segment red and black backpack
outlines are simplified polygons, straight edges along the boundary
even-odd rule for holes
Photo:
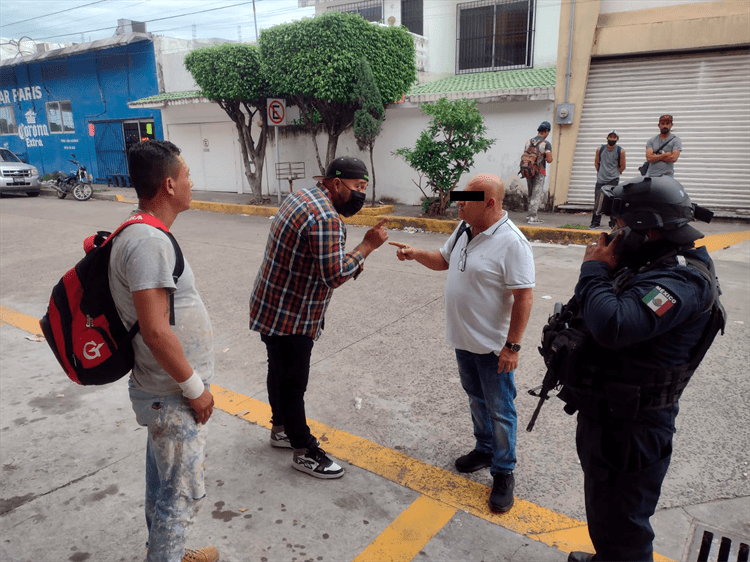
[[[108,269],[113,239],[125,228],[133,224],[147,224],[164,232],[172,242],[177,257],[173,275],[175,283],[184,270],[184,261],[180,247],[168,229],[155,216],[142,212],[132,216],[118,227],[114,233],[100,231],[84,240],[85,257],[63,276],[53,289],[47,312],[39,322],[47,342],[70,380],[82,385],[101,385],[116,381],[131,371],[134,365],[134,353],[132,341],[139,329],[137,321],[129,331],[125,328],[118,313],[110,290]],[[175,325],[173,296],[170,294],[170,324]]]

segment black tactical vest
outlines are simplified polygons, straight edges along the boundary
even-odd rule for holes
[[[636,273],[643,273],[665,263],[679,263],[694,268],[711,284],[712,298],[707,308],[697,313],[689,322],[706,322],[701,338],[690,350],[690,362],[670,369],[654,368],[647,358],[626,356],[614,350],[604,348],[597,343],[586,327],[579,304],[573,299],[554,314],[543,330],[542,345],[539,349],[549,370],[554,371],[560,391],[558,397],[566,402],[565,412],[572,414],[577,410],[600,419],[636,420],[641,413],[666,408],[676,403],[719,331],[724,332],[726,314],[719,299],[720,291],[713,266],[709,269],[703,262],[673,252],[640,269]],[[615,293],[619,294],[629,288],[635,273],[625,269],[614,278]]]

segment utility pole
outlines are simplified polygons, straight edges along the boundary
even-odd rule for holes
[[[256,44],[258,41],[258,37],[257,20],[256,11],[255,0],[252,0],[253,2],[254,26],[255,24],[255,38]]]

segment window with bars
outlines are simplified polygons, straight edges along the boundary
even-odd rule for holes
[[[457,74],[533,67],[534,22],[535,0],[482,0],[457,5]]]
[[[363,0],[361,1],[327,7],[327,11],[336,11],[346,13],[353,13],[361,15],[366,20],[372,22],[382,22],[383,18],[383,0]]]
[[[423,0],[401,0],[401,24],[403,25],[411,32],[418,35],[423,35]]]
[[[75,131],[71,105],[71,101],[54,101],[46,103],[47,115],[50,133],[67,133]]]
[[[15,112],[13,106],[0,107],[0,135],[16,135],[18,131],[15,118]]]

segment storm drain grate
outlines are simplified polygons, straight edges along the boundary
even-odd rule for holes
[[[750,539],[733,536],[721,530],[713,529],[701,524],[697,524],[694,531],[692,543],[685,562],[748,562],[750,555]]]

